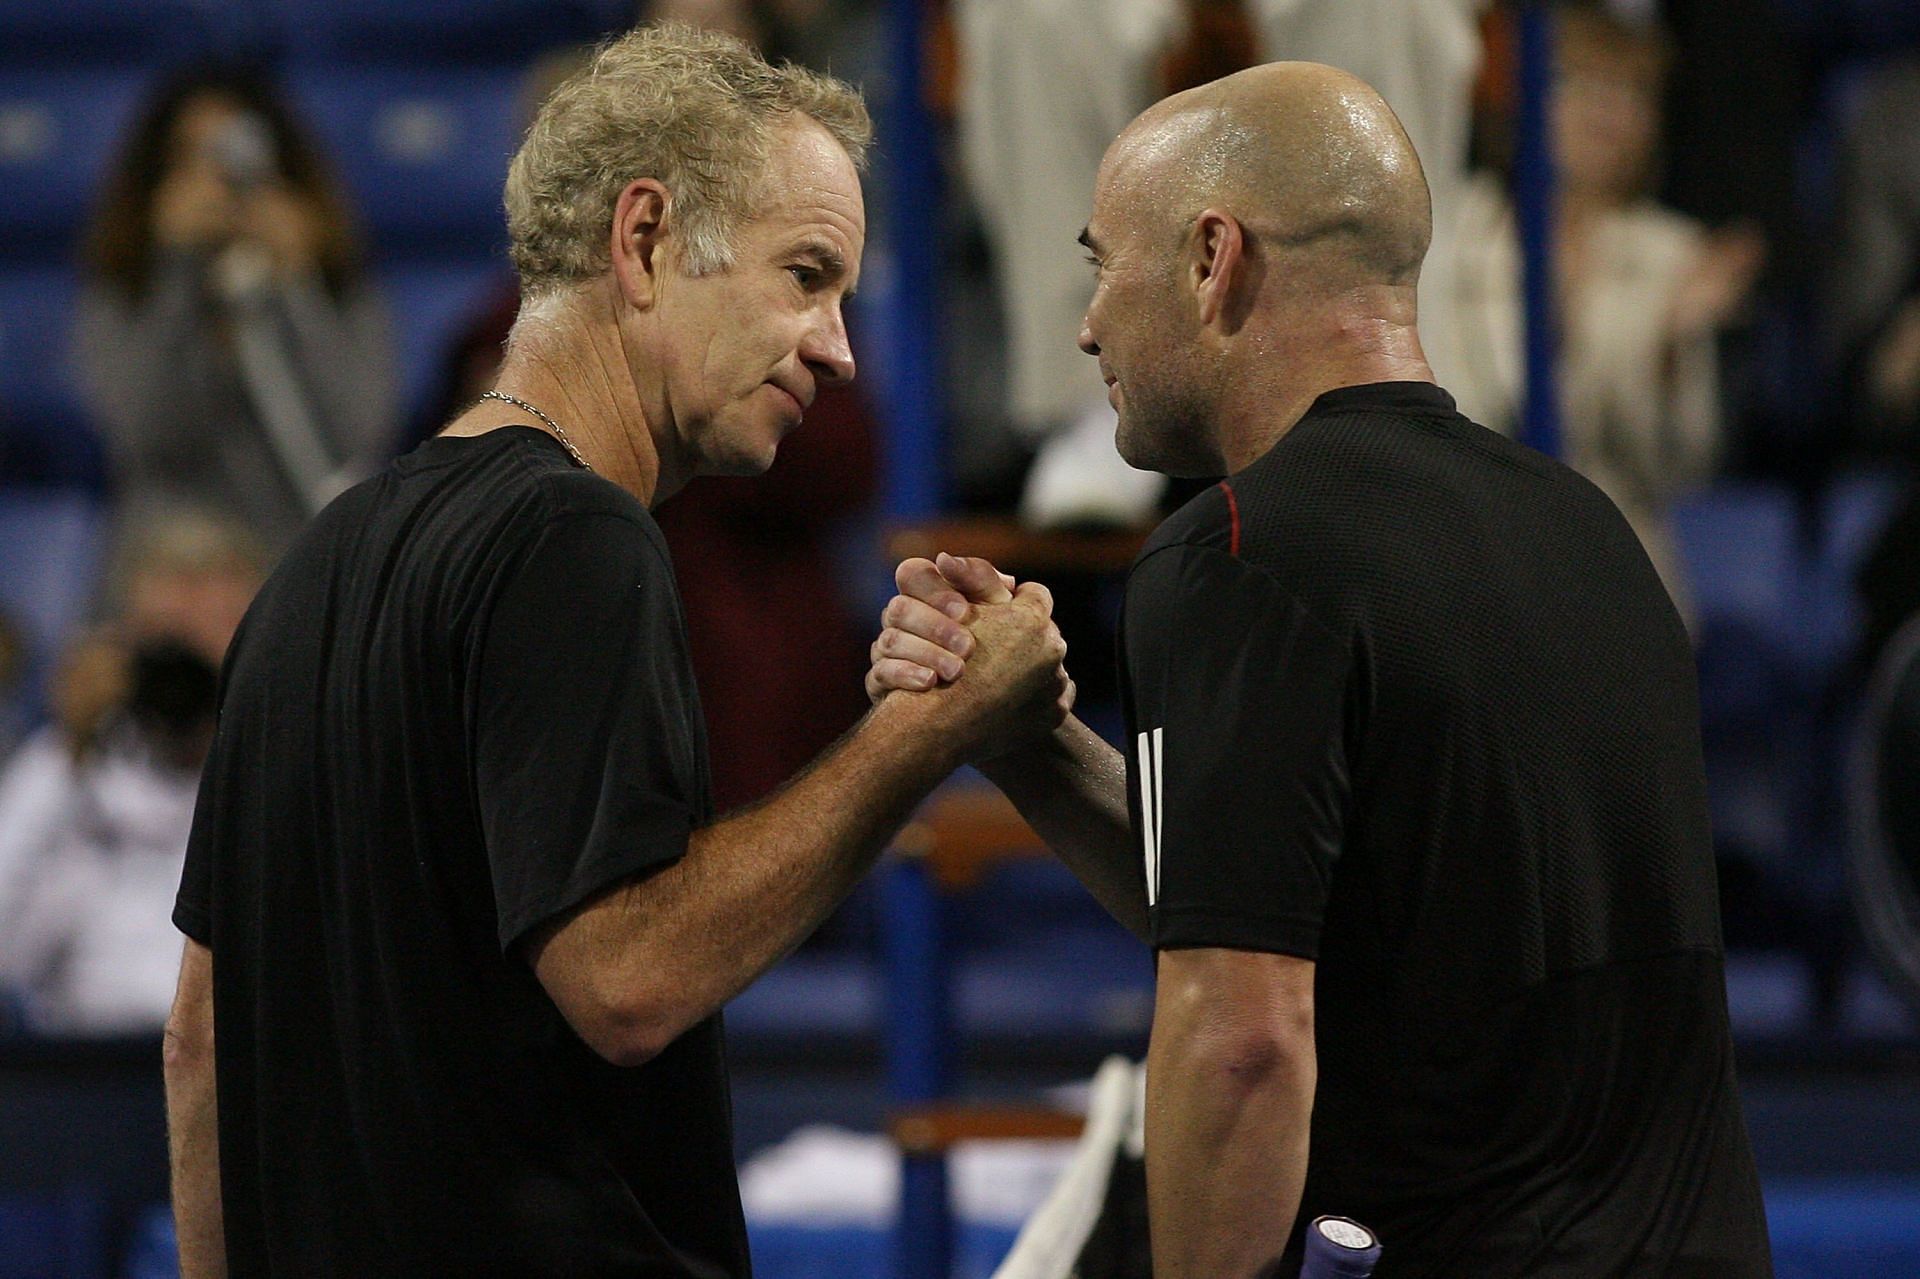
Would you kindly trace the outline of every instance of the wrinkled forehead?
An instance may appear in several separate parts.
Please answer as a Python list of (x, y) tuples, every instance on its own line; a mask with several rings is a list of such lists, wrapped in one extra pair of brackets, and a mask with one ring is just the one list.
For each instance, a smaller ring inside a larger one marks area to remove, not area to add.
[(818, 123), (803, 117), (785, 126), (776, 135), (760, 179), (757, 214), (751, 225), (761, 231), (779, 235), (807, 228), (836, 240), (843, 251), (857, 258), (863, 246), (866, 227), (864, 198), (858, 172), (844, 148)]

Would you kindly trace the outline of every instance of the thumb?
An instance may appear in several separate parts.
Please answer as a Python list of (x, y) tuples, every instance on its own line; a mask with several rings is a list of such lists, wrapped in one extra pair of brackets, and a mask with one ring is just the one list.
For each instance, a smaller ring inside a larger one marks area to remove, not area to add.
[(937, 558), (936, 564), (940, 572), (952, 586), (964, 593), (972, 603), (1004, 603), (1011, 599), (1012, 595), (1003, 577), (987, 560), (977, 557), (960, 557), (942, 552)]

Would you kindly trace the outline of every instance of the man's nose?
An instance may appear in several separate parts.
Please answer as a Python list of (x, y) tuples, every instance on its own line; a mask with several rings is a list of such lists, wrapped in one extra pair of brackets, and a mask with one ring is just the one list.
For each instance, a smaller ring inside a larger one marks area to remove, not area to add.
[(853, 381), (856, 373), (856, 366), (842, 314), (836, 306), (828, 316), (810, 330), (800, 350), (800, 356), (821, 384), (837, 386)]
[(1101, 349), (1099, 344), (1095, 339), (1092, 333), (1090, 323), (1083, 316), (1083, 322), (1078, 335), (1078, 347), (1087, 354), (1097, 356)]

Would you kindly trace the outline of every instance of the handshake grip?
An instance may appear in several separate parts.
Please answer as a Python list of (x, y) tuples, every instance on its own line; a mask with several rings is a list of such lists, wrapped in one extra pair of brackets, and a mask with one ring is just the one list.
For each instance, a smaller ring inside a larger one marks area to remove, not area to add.
[(1348, 1218), (1322, 1215), (1308, 1226), (1300, 1279), (1369, 1279), (1381, 1254), (1381, 1245), (1373, 1232)]

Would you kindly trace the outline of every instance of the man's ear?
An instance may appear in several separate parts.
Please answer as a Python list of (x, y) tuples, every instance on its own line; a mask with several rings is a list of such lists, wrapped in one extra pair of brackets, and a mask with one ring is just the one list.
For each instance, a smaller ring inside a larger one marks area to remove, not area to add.
[(1237, 218), (1211, 206), (1200, 213), (1194, 222), (1189, 241), (1189, 281), (1195, 295), (1200, 323), (1204, 326), (1224, 325), (1230, 331), (1237, 329), (1244, 316), (1244, 306), (1235, 306), (1236, 294), (1244, 292), (1248, 284), (1244, 232)]
[(671, 199), (665, 187), (653, 178), (630, 181), (617, 198), (610, 234), (610, 262), (616, 281), (627, 304), (641, 310), (651, 309), (657, 298), (661, 275), (667, 263), (669, 222)]

